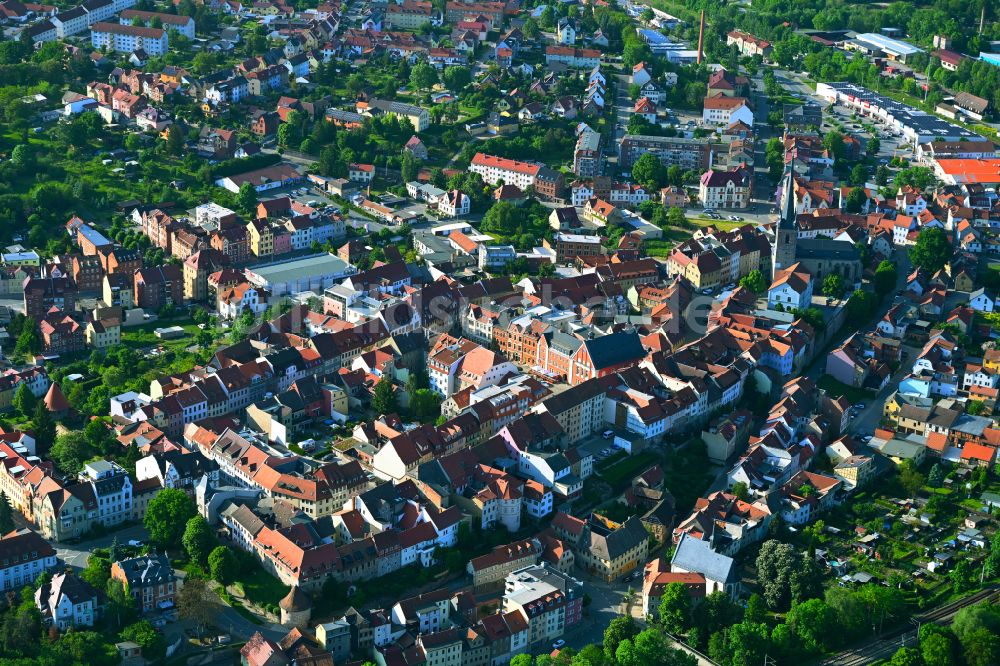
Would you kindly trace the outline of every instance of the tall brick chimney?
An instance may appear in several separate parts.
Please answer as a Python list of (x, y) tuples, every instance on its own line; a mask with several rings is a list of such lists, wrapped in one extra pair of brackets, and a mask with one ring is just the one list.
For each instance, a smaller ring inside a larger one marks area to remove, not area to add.
[(705, 15), (704, 10), (701, 10), (700, 17), (700, 22), (698, 44), (697, 62), (699, 65), (702, 61), (703, 53), (703, 44), (705, 21)]

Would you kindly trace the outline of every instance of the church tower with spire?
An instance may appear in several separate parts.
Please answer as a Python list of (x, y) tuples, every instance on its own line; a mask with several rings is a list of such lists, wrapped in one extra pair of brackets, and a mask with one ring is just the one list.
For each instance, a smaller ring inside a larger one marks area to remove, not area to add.
[(772, 249), (772, 278), (779, 271), (788, 267), (795, 263), (796, 259), (798, 226), (795, 208), (794, 183), (794, 163), (790, 163), (786, 169), (783, 180), (779, 213), (779, 219), (775, 231), (774, 245)]

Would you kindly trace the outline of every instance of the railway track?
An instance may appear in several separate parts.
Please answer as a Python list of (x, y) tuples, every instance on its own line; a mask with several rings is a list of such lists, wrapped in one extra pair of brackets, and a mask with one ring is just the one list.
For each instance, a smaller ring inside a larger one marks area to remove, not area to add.
[[(887, 633), (880, 638), (858, 648), (833, 655), (820, 663), (820, 666), (864, 666), (880, 659), (889, 658), (899, 647), (916, 645), (918, 637), (917, 629), (902, 628)], [(919, 625), (929, 623), (948, 624), (957, 612), (964, 608), (984, 601), (994, 602), (1000, 599), (1000, 588), (992, 587), (955, 601), (935, 608), (913, 618)]]

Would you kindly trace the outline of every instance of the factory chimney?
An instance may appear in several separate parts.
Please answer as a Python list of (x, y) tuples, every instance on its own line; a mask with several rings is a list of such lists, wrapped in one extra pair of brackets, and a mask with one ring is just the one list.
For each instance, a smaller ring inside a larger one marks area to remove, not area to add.
[(701, 10), (700, 17), (700, 22), (698, 42), (697, 61), (698, 65), (702, 62), (703, 52), (703, 43), (705, 23), (705, 15), (704, 10)]

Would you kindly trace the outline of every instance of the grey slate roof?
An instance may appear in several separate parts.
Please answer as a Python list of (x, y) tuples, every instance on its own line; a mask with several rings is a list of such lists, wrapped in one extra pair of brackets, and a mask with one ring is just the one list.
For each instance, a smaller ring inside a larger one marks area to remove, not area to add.
[(714, 552), (708, 542), (699, 540), (687, 534), (682, 534), (671, 562), (671, 567), (677, 567), (688, 572), (700, 573), (710, 580), (728, 583), (734, 572), (734, 563), (733, 558)]
[(585, 544), (593, 554), (605, 560), (612, 561), (620, 557), (630, 550), (636, 547), (649, 538), (649, 535), (639, 518), (632, 516), (617, 529), (604, 534), (595, 532), (592, 523), (589, 532), (589, 544)]
[(638, 333), (618, 332), (588, 340), (585, 343), (595, 370), (614, 366), (618, 364), (643, 358), (646, 353), (641, 343)]
[(175, 581), (175, 577), (168, 558), (162, 554), (125, 559), (118, 563), (125, 573), (130, 589)]

